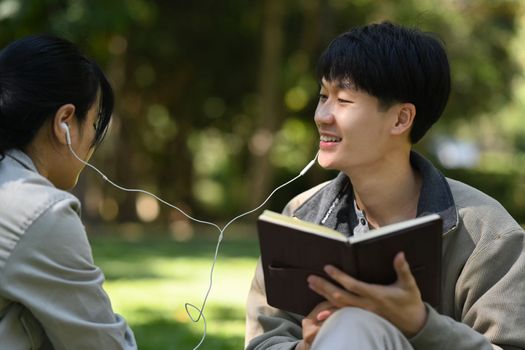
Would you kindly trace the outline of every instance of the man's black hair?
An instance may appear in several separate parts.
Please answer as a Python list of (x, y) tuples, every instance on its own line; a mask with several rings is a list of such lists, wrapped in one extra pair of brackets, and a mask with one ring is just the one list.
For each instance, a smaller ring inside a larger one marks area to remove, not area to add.
[(416, 108), (416, 115), (410, 136), (412, 144), (418, 142), (432, 125), (439, 119), (446, 105), (450, 92), (450, 71), (448, 59), (442, 42), (434, 35), (387, 22), (354, 28), (340, 35), (332, 41), (320, 58), (317, 72), (319, 81), (324, 78), (328, 81), (342, 82), (349, 80), (358, 90), (362, 90), (373, 96), (377, 97), (382, 107), (387, 107), (396, 102), (406, 102), (414, 104)]

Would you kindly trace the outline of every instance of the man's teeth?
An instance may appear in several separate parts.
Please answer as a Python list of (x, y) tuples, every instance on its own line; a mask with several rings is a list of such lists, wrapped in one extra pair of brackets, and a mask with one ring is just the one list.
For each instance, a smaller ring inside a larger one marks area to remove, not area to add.
[(341, 141), (341, 138), (330, 136), (325, 136), (321, 135), (320, 138), (321, 141), (326, 142), (337, 142)]

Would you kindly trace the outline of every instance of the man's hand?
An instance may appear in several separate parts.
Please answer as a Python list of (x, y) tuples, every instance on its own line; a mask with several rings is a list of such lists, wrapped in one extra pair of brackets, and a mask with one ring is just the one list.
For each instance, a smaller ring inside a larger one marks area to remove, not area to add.
[(296, 346), (295, 350), (309, 350), (312, 343), (320, 328), (324, 322), (336, 309), (331, 302), (325, 301), (319, 304), (302, 320), (302, 324), (303, 340)]
[(336, 268), (330, 265), (325, 266), (325, 270), (331, 278), (340, 283), (343, 289), (317, 276), (308, 276), (309, 287), (339, 308), (349, 306), (358, 307), (373, 312), (389, 321), (394, 325), (407, 337), (413, 336), (424, 326), (427, 316), (427, 312), (422, 300), (421, 295), (404, 255), (401, 251), (396, 256), (393, 263), (397, 276), (397, 280), (394, 284), (386, 286), (365, 283), (355, 279)]

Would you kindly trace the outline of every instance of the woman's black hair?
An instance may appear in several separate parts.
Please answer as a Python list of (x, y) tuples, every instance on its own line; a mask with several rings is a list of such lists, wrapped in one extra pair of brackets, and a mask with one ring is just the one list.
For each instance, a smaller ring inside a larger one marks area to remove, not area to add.
[(98, 65), (91, 59), (82, 54), (74, 44), (66, 40), (48, 35), (37, 35), (23, 38), (11, 43), (0, 52), (0, 157), (3, 157), (6, 151), (12, 149), (24, 150), (32, 140), (47, 119), (52, 118), (60, 107), (66, 104), (74, 104), (76, 117), (81, 124), (85, 119), (88, 111), (97, 101), (97, 97), (100, 91), (99, 116), (95, 126), (96, 132), (92, 147), (97, 146), (105, 136), (113, 110), (114, 98), (112, 89), (106, 77)]
[(387, 107), (396, 102), (412, 102), (416, 108), (416, 115), (410, 136), (412, 144), (418, 142), (427, 131), (440, 117), (446, 105), (450, 92), (450, 70), (447, 56), (442, 42), (434, 36), (415, 29), (404, 27), (387, 22), (355, 28), (335, 38), (321, 56), (317, 68), (318, 81), (324, 79), (343, 83), (348, 80), (358, 89), (378, 98), (382, 107)]

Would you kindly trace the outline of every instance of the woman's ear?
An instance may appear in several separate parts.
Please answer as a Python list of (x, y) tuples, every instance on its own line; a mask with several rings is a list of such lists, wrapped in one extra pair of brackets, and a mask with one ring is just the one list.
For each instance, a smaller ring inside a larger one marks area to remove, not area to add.
[(395, 122), (391, 129), (391, 133), (394, 135), (400, 135), (408, 131), (409, 132), (414, 122), (415, 117), (416, 113), (416, 107), (411, 103), (402, 103), (397, 106)]
[(70, 134), (72, 131), (72, 126), (75, 120), (74, 116), (75, 114), (75, 106), (72, 104), (65, 104), (58, 109), (55, 115), (53, 122), (53, 132), (56, 139), (62, 144), (66, 145), (68, 144), (68, 140), (66, 132), (62, 125), (64, 122), (69, 128)]

